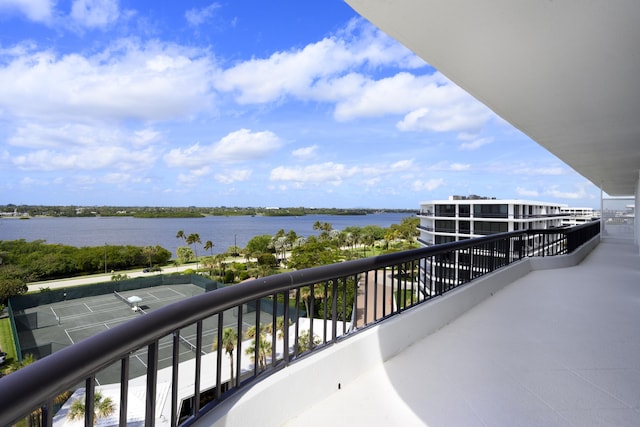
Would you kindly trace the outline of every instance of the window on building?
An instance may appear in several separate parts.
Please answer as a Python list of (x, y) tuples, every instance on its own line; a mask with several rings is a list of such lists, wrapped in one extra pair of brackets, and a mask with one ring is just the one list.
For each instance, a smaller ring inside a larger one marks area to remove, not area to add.
[(478, 218), (508, 218), (508, 204), (480, 204), (478, 205), (474, 205), (474, 216)]
[(447, 217), (454, 217), (455, 215), (455, 205), (451, 204), (446, 204), (444, 205), (436, 205), (435, 208), (436, 213), (435, 211), (436, 216)]
[(455, 225), (455, 221), (453, 220), (436, 220), (435, 223), (435, 231), (438, 232), (450, 233), (454, 233), (456, 232)]
[(463, 204), (459, 205), (459, 217), (470, 217), (470, 205), (466, 204)]
[(508, 231), (508, 224), (503, 222), (476, 221), (474, 224), (474, 233), (476, 234), (485, 235), (497, 233), (504, 232)]
[(455, 242), (456, 240), (454, 236), (441, 236), (437, 235), (436, 234), (435, 239), (436, 244), (440, 244), (452, 242)]
[(470, 221), (459, 221), (459, 232), (465, 234), (470, 234)]

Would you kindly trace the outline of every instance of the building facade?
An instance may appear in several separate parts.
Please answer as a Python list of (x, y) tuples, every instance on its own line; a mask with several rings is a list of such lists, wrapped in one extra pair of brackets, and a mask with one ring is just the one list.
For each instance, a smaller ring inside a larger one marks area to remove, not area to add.
[(600, 218), (600, 212), (593, 209), (594, 208), (580, 207), (563, 207), (561, 210), (563, 214), (569, 215), (567, 218), (563, 217), (562, 224), (564, 226), (573, 226), (583, 224), (599, 218)]
[(421, 203), (418, 215), (420, 219), (419, 231), (420, 235), (419, 240), (422, 245), (428, 246), (473, 238), (496, 233), (529, 229), (548, 229), (560, 227), (571, 217), (570, 213), (565, 211), (567, 205), (545, 202), (517, 200), (502, 200), (471, 195), (472, 196), (450, 196), (448, 200), (442, 200), (430, 201)]
[[(472, 195), (470, 196), (450, 196), (448, 200), (438, 200), (421, 203), (420, 211), (419, 242), (424, 246), (431, 246), (479, 237), (497, 233), (531, 229), (546, 230), (563, 227), (563, 221), (570, 219), (570, 214), (562, 211), (566, 205), (524, 200), (503, 200)], [(557, 251), (560, 244), (553, 239), (543, 242), (540, 237), (529, 236), (519, 242), (506, 246), (490, 246), (473, 252), (456, 254), (456, 260), (445, 257), (436, 257), (421, 264), (421, 276), (426, 281), (419, 284), (419, 289), (426, 294), (433, 288), (440, 293), (485, 273), (482, 266), (502, 257), (506, 259), (514, 253), (530, 252), (535, 247), (536, 252), (545, 251), (552, 252)]]

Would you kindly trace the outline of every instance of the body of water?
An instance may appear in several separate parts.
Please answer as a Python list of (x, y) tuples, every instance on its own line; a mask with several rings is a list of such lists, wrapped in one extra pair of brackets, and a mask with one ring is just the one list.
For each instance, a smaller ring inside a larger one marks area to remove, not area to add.
[[(317, 221), (331, 223), (334, 229), (341, 230), (350, 226), (376, 225), (386, 228), (393, 224), (399, 224), (403, 219), (412, 215), (405, 213), (381, 213), (379, 214), (340, 216), (328, 215), (309, 215), (297, 217), (233, 216), (226, 217), (212, 216), (201, 218), (170, 218), (148, 219), (125, 217), (34, 218), (26, 220), (12, 219), (0, 219), (0, 240), (11, 240), (24, 239), (28, 241), (38, 240), (80, 247), (87, 246), (116, 245), (154, 246), (159, 245), (171, 251), (175, 257), (177, 247), (184, 246), (184, 241), (175, 237), (178, 231), (183, 230), (185, 234), (198, 233), (203, 243), (210, 239), (214, 244), (213, 253), (222, 253), (235, 244), (243, 248), (252, 237), (265, 234), (274, 235), (282, 228), (286, 231), (293, 230), (299, 235), (305, 237), (319, 234), (312, 226)], [(203, 253), (199, 247), (199, 255)]]

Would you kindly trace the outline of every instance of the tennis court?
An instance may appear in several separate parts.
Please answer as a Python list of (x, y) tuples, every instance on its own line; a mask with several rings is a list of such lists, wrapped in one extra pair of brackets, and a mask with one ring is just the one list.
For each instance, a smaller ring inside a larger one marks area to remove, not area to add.
[[(23, 354), (32, 353), (39, 359), (65, 347), (161, 307), (203, 293), (203, 288), (192, 284), (174, 284), (139, 289), (62, 301), (15, 311), (14, 316), (21, 348)], [(194, 325), (180, 331), (182, 345), (180, 351), (180, 362), (193, 359), (196, 343), (196, 327)], [(213, 343), (217, 335), (217, 315), (203, 321), (203, 354), (211, 352)], [(130, 358), (130, 379), (146, 374), (147, 352), (145, 347), (132, 354)], [(172, 339), (170, 335), (159, 342), (159, 369), (170, 366), (172, 359)], [(100, 385), (120, 382), (120, 364), (104, 370), (95, 377)], [(224, 326), (237, 327), (237, 311), (230, 310), (224, 313)], [(243, 316), (245, 331), (254, 324), (255, 315)]]

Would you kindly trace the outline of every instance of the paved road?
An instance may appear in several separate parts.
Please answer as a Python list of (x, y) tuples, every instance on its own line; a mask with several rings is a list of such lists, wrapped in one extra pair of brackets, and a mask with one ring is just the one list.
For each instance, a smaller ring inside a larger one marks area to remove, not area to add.
[(111, 281), (113, 274), (126, 274), (129, 278), (133, 278), (141, 276), (148, 276), (157, 274), (178, 272), (190, 269), (195, 269), (195, 263), (191, 264), (186, 264), (176, 267), (173, 266), (164, 268), (162, 272), (143, 273), (141, 269), (122, 271), (118, 271), (113, 273), (103, 274), (98, 274), (71, 278), (46, 281), (34, 282), (28, 283), (28, 288), (29, 292), (36, 292), (47, 288), (52, 289), (77, 286)]

